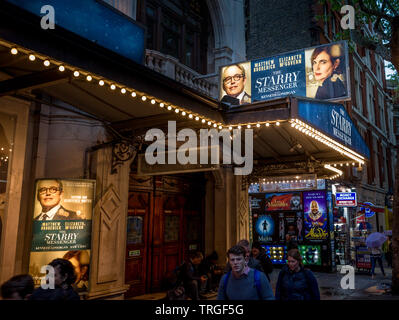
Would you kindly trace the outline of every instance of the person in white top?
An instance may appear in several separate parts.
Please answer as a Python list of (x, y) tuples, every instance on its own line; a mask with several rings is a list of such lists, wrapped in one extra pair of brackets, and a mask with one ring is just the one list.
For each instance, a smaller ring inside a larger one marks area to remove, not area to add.
[(376, 278), (375, 277), (375, 270), (376, 262), (378, 262), (382, 273), (384, 276), (385, 278), (385, 272), (383, 267), (382, 256), (382, 252), (380, 248), (370, 248), (371, 250), (371, 259), (372, 267), (371, 271), (372, 279)]

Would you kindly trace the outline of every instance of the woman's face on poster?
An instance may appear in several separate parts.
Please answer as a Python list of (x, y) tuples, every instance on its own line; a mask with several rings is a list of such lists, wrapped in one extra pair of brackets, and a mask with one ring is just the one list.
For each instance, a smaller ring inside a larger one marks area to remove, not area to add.
[(338, 65), (339, 64), (339, 60), (338, 58), (334, 64), (333, 65), (330, 55), (325, 51), (321, 51), (312, 62), (312, 66), (314, 74), (316, 80), (322, 82), (326, 79), (331, 76), (334, 70)]

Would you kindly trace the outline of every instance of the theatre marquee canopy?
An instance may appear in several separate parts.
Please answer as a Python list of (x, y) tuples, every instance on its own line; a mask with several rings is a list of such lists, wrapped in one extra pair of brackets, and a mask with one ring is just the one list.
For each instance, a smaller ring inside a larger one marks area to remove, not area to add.
[(317, 178), (325, 178), (334, 179), (342, 175), (344, 170), (349, 167), (359, 171), (370, 156), (370, 152), (365, 142), (344, 107), (340, 104), (311, 99), (293, 97), (264, 102), (255, 103), (226, 111), (225, 121), (229, 124), (230, 128), (254, 128), (254, 171), (252, 175), (254, 182), (260, 178), (276, 180), (276, 177), (294, 176), (300, 174), (317, 174)]

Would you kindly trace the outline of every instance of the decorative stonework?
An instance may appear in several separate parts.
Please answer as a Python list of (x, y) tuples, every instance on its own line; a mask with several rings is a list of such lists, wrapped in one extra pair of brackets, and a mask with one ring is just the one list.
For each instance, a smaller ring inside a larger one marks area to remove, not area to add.
[(118, 194), (112, 184), (97, 205), (101, 204), (100, 211), (101, 216), (100, 219), (100, 237), (99, 242), (101, 250), (99, 250), (98, 267), (98, 283), (103, 283), (117, 280), (117, 276), (115, 268), (113, 266), (113, 262), (117, 260), (115, 246), (116, 242), (117, 244), (120, 223), (121, 209), (120, 211), (121, 204), (121, 200)]

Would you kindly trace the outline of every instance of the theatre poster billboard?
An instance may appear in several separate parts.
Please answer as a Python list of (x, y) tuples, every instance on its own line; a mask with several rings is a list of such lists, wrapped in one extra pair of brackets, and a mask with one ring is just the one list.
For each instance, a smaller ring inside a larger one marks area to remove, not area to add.
[(343, 41), (334, 43), (308, 48), (259, 59), (224, 66), (220, 68), (220, 101), (226, 103), (231, 107), (239, 106), (245, 104), (285, 97), (289, 95), (332, 101), (342, 101), (350, 98), (350, 86), (347, 43)]
[(73, 288), (79, 292), (84, 292), (88, 291), (91, 248), (92, 213), (93, 209), (95, 189), (95, 180), (55, 179), (41, 179), (36, 181), (35, 188), (35, 198), (33, 208), (33, 231), (29, 265), (29, 273), (33, 276), (36, 286), (40, 285), (41, 278), (46, 275), (42, 273), (42, 267), (47, 265), (53, 260), (57, 258), (67, 259), (73, 264), (77, 278)]
[(303, 193), (304, 216), (305, 232), (305, 240), (326, 240), (328, 236), (327, 221), (327, 210), (326, 195), (325, 191), (311, 191)]

